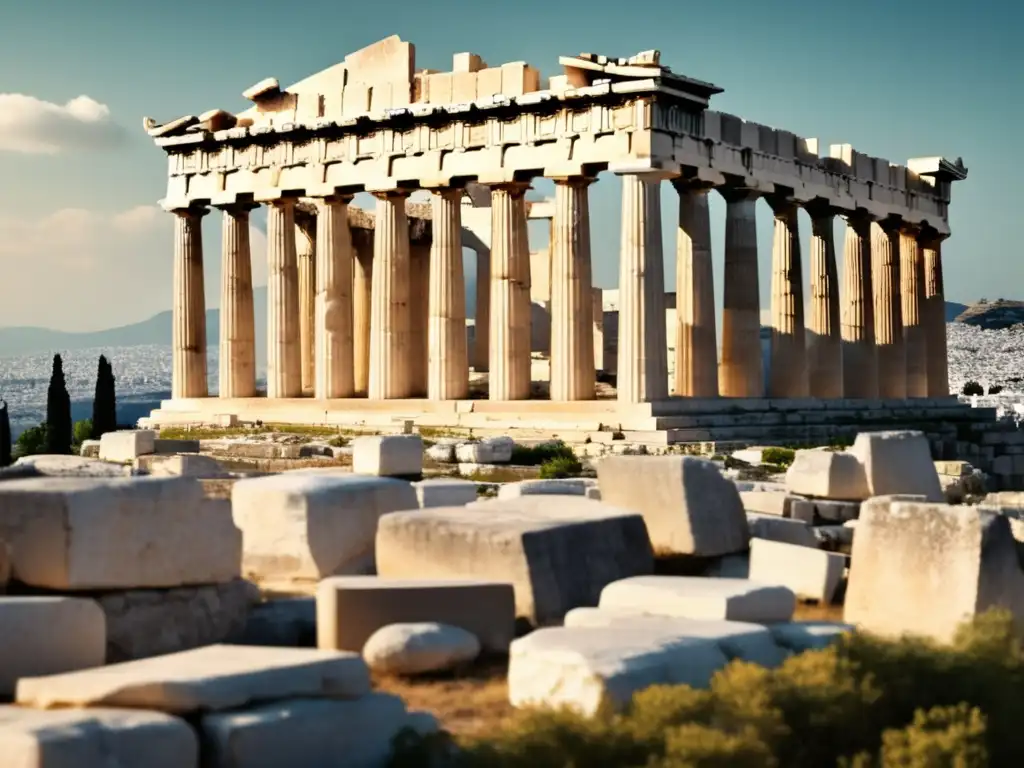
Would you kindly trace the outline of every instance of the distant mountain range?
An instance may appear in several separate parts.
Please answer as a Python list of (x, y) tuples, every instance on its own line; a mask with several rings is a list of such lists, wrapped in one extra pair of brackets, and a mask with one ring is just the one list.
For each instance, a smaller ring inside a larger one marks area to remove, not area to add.
[[(164, 311), (142, 322), (95, 332), (66, 332), (37, 327), (16, 327), (0, 328), (0, 357), (47, 353), (84, 348), (109, 348), (142, 345), (170, 345), (172, 333), (172, 311)], [(259, 366), (263, 364), (266, 347), (266, 287), (257, 287), (254, 291), (256, 345)], [(214, 345), (219, 337), (219, 309), (207, 310), (207, 339)], [(968, 310), (978, 308), (946, 301), (946, 320), (951, 323)], [(467, 312), (471, 317), (475, 312), (475, 287), (471, 284), (467, 286), (468, 300)]]

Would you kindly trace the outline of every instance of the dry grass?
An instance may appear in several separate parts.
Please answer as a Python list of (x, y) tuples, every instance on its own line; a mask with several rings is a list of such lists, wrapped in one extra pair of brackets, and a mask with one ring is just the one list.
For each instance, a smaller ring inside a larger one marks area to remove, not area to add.
[(479, 663), (458, 673), (410, 679), (391, 677), (379, 677), (374, 680), (375, 689), (402, 697), (410, 711), (427, 711), (437, 717), (442, 727), (457, 736), (478, 735), (502, 726), (514, 711), (508, 700), (507, 675), (507, 658), (494, 658)]

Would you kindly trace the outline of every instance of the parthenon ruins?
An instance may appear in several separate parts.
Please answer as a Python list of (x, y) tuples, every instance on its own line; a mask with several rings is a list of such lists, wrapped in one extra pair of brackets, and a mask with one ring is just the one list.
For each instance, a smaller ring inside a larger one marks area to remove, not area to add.
[[(820, 157), (818, 141), (707, 109), (720, 87), (673, 73), (652, 50), (624, 59), (588, 54), (558, 58), (564, 73), (546, 79), (525, 61), (489, 66), (475, 53), (456, 53), (450, 73), (415, 69), (414, 45), (393, 36), (347, 56), (343, 62), (284, 89), (271, 77), (244, 92), (253, 105), (237, 115), (219, 109), (161, 124), (146, 118), (146, 131), (169, 157), (167, 194), (161, 205), (175, 216), (173, 394), (153, 419), (185, 421), (218, 415), (314, 423), (342, 423), (354, 413), (388, 413), (409, 416), (489, 412), (495, 418), (533, 413), (653, 416), (677, 412), (684, 398), (936, 399), (948, 396), (941, 245), (947, 235), (951, 183), (968, 175), (962, 162), (927, 156), (898, 165), (839, 144)], [(595, 314), (587, 188), (603, 170), (620, 175), (623, 183), (615, 387), (617, 399), (596, 401)], [(527, 220), (544, 214), (524, 197), (535, 177), (555, 181), (550, 247), (550, 399), (545, 406), (531, 399), (531, 266)], [(208, 398), (201, 217), (213, 206), (223, 214), (219, 398)], [(267, 206), (268, 317), (266, 394), (257, 393), (249, 227), (250, 210)], [(667, 181), (679, 191), (674, 378), (669, 380), (660, 189)], [(762, 365), (755, 203), (764, 196), (773, 213), (770, 365)], [(708, 194), (713, 189), (727, 201), (720, 362), (713, 289)], [(467, 333), (463, 246), (479, 251), (476, 331), (471, 345)], [(809, 314), (806, 321), (798, 208), (812, 216)], [(833, 230), (836, 215), (847, 220), (842, 277), (838, 276)], [(487, 402), (470, 398), (471, 372), (487, 372)], [(373, 218), (349, 205), (359, 191), (377, 198)], [(489, 211), (489, 230), (477, 239), (465, 218)], [(414, 190), (430, 190), (430, 205), (409, 202)], [(483, 193), (489, 208), (469, 204)]]

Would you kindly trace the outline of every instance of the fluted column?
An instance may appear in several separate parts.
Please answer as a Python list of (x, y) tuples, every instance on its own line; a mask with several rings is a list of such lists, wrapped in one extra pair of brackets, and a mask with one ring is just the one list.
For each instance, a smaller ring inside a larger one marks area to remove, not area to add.
[(861, 214), (848, 216), (844, 247), (844, 264), (842, 299), (842, 342), (843, 396), (847, 398), (878, 398), (878, 370), (875, 337), (875, 311), (872, 270), (872, 226), (870, 218)]
[(490, 363), (490, 307), (491, 285), (491, 254), (489, 250), (478, 250), (476, 254), (476, 294), (473, 357), (473, 367), (476, 372), (488, 372)]
[(223, 207), (222, 230), (222, 272), (220, 309), (219, 396), (223, 398), (248, 398), (256, 395), (256, 364), (254, 307), (250, 239), (250, 211), (256, 206), (251, 204), (238, 204)]
[(440, 189), (434, 191), (432, 198), (432, 231), (433, 237), (429, 261), (428, 379), (428, 397), (432, 400), (454, 400), (467, 398), (469, 393), (469, 376), (466, 323), (465, 283), (463, 265), (461, 222), (461, 201), (463, 193), (461, 189)]
[(927, 357), (928, 397), (945, 397), (950, 394), (948, 378), (947, 337), (941, 247), (942, 237), (934, 233), (925, 232), (921, 245), (923, 251), (925, 286), (925, 318), (927, 337)]
[(878, 363), (878, 382), (879, 396), (883, 398), (906, 399), (906, 361), (902, 319), (902, 305), (900, 295), (900, 250), (898, 222), (887, 221), (872, 223), (872, 242), (875, 304), (875, 329)]
[(675, 185), (679, 195), (679, 210), (677, 240), (677, 251), (675, 369), (675, 394), (679, 396), (700, 397), (714, 397), (718, 395), (717, 343), (708, 198), (708, 188), (679, 182)]
[(353, 236), (355, 255), (352, 295), (353, 299), (353, 367), (355, 391), (357, 395), (368, 395), (372, 286), (375, 237), (372, 230), (358, 230), (358, 237)]
[(203, 208), (174, 209), (175, 222), (173, 283), (172, 370), (172, 399), (204, 397), (208, 396), (205, 301), (201, 220), (208, 211)]
[(353, 364), (353, 311), (352, 300), (354, 252), (348, 218), (348, 204), (351, 200), (351, 196), (324, 197), (316, 219), (316, 284), (314, 338), (315, 342), (314, 383), (314, 395), (317, 399), (350, 398), (355, 392)]
[(919, 229), (905, 225), (900, 232), (900, 267), (903, 332), (906, 360), (906, 397), (917, 398), (928, 396), (927, 343), (927, 330), (925, 318), (925, 280), (923, 254), (918, 242)]
[(811, 314), (808, 326), (807, 361), (808, 371), (808, 391), (811, 396), (821, 398), (841, 398), (843, 394), (842, 352), (840, 326), (839, 291), (834, 238), (834, 215), (829, 211), (816, 208), (810, 211), (812, 218), (812, 231), (810, 255), (810, 272)]
[(315, 379), (315, 333), (317, 282), (316, 269), (317, 255), (317, 214), (304, 203), (295, 209), (296, 233), (296, 246), (298, 277), (298, 290), (301, 384), (303, 394), (313, 394)]
[(592, 276), (588, 186), (594, 181), (590, 178), (573, 177), (555, 180), (555, 210), (551, 225), (552, 236), (550, 248), (551, 278), (550, 290), (551, 334), (550, 360), (551, 364), (550, 399), (556, 401), (570, 401), (589, 400), (595, 397), (595, 378)]
[(722, 360), (719, 380), (721, 395), (728, 397), (762, 397), (764, 393), (764, 380), (760, 336), (760, 317), (756, 215), (757, 192), (745, 189), (718, 188), (727, 203), (725, 241), (722, 352)]
[(774, 216), (774, 229), (772, 263), (771, 302), (772, 328), (770, 346), (770, 372), (768, 390), (769, 397), (782, 398), (806, 397), (808, 392), (801, 247), (798, 222), (798, 206), (791, 201), (771, 199)]
[(619, 402), (638, 403), (665, 399), (668, 395), (666, 330), (664, 296), (664, 267), (661, 224), (660, 191), (661, 176), (654, 174), (623, 174), (619, 291), (618, 366), (617, 388)]
[(410, 249), (409, 310), (410, 314), (410, 351), (408, 368), (409, 384), (409, 397), (426, 397), (428, 389), (429, 329), (429, 285), (431, 245), (425, 243), (411, 244)]
[(369, 377), (368, 394), (370, 399), (400, 399), (410, 396), (410, 321), (409, 298), (410, 270), (409, 231), (405, 203), (409, 194), (403, 190), (393, 190), (374, 194), (377, 198), (375, 231), (374, 268), (372, 282)]
[(492, 186), (492, 223), (491, 258), (489, 399), (500, 401), (529, 399), (531, 377), (530, 268), (527, 224), (524, 196), (529, 184), (517, 183)]
[(267, 246), (268, 269), (267, 313), (268, 319), (267, 398), (298, 398), (302, 391), (300, 346), (298, 273), (295, 237), (294, 208), (296, 202), (292, 199), (284, 198), (268, 203)]

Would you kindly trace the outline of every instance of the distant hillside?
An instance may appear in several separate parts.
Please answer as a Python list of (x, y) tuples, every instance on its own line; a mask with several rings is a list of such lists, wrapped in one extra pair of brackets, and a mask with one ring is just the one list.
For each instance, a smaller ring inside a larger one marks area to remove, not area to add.
[(955, 322), (960, 315), (966, 310), (968, 309), (968, 305), (951, 302), (945, 302), (945, 316), (946, 322)]
[(1024, 323), (1024, 302), (999, 299), (993, 302), (977, 303), (967, 307), (956, 317), (954, 321), (989, 329), (1001, 329)]

